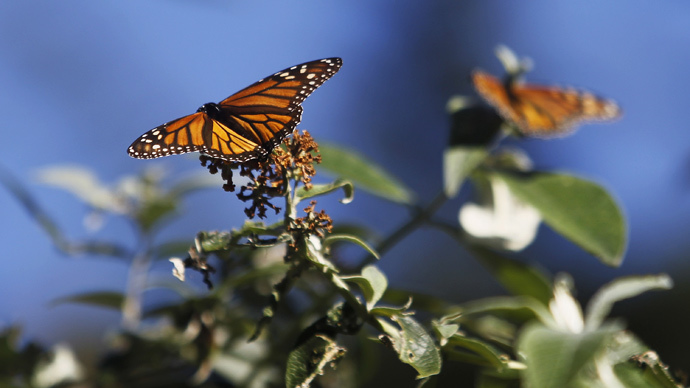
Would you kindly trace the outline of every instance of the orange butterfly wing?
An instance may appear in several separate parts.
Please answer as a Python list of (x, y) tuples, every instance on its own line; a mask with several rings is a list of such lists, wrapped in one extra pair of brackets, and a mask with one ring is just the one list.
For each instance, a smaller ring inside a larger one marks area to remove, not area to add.
[(478, 70), (472, 73), (472, 78), (475, 88), (486, 101), (497, 109), (500, 114), (507, 120), (515, 124), (522, 133), (526, 135), (544, 137), (562, 135), (577, 124), (581, 122), (614, 119), (620, 116), (621, 110), (614, 102), (600, 98), (590, 93), (571, 89), (533, 85), (523, 85), (512, 83), (504, 83), (490, 74)]
[(198, 112), (193, 114), (176, 119), (155, 128), (142, 135), (129, 147), (128, 152), (130, 156), (141, 159), (151, 159), (171, 155), (197, 151), (207, 153), (212, 156), (216, 153), (237, 156), (249, 155), (260, 145), (237, 134), (229, 128), (221, 123), (208, 117), (204, 112)]
[(176, 119), (148, 131), (132, 143), (128, 150), (129, 155), (136, 158), (147, 159), (198, 151), (215, 158), (235, 162), (240, 162), (264, 157), (290, 133), (301, 120), (302, 109), (300, 105), (311, 93), (339, 70), (342, 65), (341, 58), (328, 58), (294, 66), (267, 77), (234, 94), (217, 104), (211, 103), (204, 104), (196, 113)]

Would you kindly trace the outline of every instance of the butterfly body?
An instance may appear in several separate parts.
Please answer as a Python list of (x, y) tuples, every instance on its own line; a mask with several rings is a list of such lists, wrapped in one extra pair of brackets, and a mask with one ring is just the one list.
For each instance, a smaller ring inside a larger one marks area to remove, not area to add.
[(550, 137), (562, 135), (568, 132), (577, 124), (582, 122), (615, 119), (621, 115), (621, 111), (615, 102), (598, 97), (588, 92), (571, 89), (519, 83), (514, 77), (510, 76), (503, 82), (490, 74), (477, 70), (472, 75), (472, 81), (479, 94), (507, 120), (515, 125), (522, 134), (531, 136), (544, 137)]
[(232, 162), (242, 162), (253, 159), (263, 159), (292, 131), (301, 120), (302, 108), (300, 104), (317, 88), (338, 71), (342, 65), (341, 58), (327, 58), (290, 67), (265, 78), (234, 94), (218, 103), (206, 103), (199, 108), (196, 113), (173, 120), (152, 129), (136, 139), (128, 149), (128, 154), (134, 158), (147, 159), (198, 151), (214, 158)]

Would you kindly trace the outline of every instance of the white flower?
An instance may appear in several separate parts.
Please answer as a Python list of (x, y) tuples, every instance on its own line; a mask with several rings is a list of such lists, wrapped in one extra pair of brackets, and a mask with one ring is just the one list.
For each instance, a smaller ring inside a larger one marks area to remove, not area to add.
[(37, 367), (36, 372), (33, 378), (33, 385), (37, 387), (51, 387), (61, 383), (65, 383), (78, 381), (84, 377), (84, 372), (82, 367), (79, 363), (71, 349), (65, 345), (57, 344), (52, 350), (53, 353), (51, 361), (41, 361)]
[(565, 331), (576, 334), (584, 331), (584, 322), (583, 313), (581, 307), (572, 295), (571, 290), (571, 278), (561, 275), (556, 278), (554, 285), (554, 296), (549, 303), (549, 308), (558, 330)]
[(178, 278), (179, 280), (184, 282), (185, 280), (185, 267), (184, 262), (181, 258), (174, 257), (169, 259), (169, 260), (173, 265), (174, 266), (172, 272), (174, 277)]
[(515, 197), (510, 191), (506, 183), (499, 179), (495, 178), (490, 180), (492, 196), (491, 205), (483, 206), (469, 202), (462, 206), (459, 215), (459, 221), (464, 230), (472, 236), (498, 248), (516, 251), (522, 250), (534, 240), (541, 220), (539, 212), (534, 208)]

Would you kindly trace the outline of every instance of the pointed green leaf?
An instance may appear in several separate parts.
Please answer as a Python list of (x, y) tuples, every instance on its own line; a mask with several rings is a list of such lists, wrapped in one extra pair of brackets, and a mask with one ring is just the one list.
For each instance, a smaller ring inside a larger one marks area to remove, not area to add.
[(465, 303), (461, 306), (462, 309), (460, 313), (452, 314), (442, 318), (443, 321), (452, 321), (463, 316), (463, 315), (493, 313), (500, 312), (502, 316), (510, 314), (514, 319), (526, 321), (536, 318), (545, 323), (552, 323), (553, 319), (547, 305), (531, 297), (519, 296), (517, 297), (493, 297), (476, 300)]
[(73, 166), (58, 166), (48, 167), (38, 170), (35, 178), (41, 183), (62, 189), (71, 193), (92, 207), (99, 209), (103, 209), (119, 213), (124, 211), (111, 189), (99, 180), (94, 172), (90, 169), (80, 166), (75, 165)]
[(670, 372), (669, 367), (661, 362), (657, 354), (652, 351), (648, 351), (638, 355), (627, 361), (620, 363), (614, 367), (615, 374), (624, 384), (625, 388), (678, 388), (684, 386), (674, 381)]
[(306, 199), (322, 195), (327, 194), (342, 188), (345, 194), (345, 198), (341, 199), (341, 203), (346, 204), (350, 203), (354, 197), (354, 187), (352, 183), (346, 180), (339, 179), (329, 184), (316, 184), (312, 185), (311, 189), (307, 190), (304, 186), (300, 186), (296, 191), (295, 198), (297, 202)]
[(329, 171), (335, 175), (353, 182), (357, 187), (388, 200), (405, 204), (412, 204), (414, 201), (414, 194), (396, 178), (391, 175), (374, 162), (355, 152), (347, 149), (335, 146), (320, 144), (319, 147), (322, 158), (322, 162), (319, 166)]
[(178, 181), (170, 190), (170, 194), (176, 198), (182, 197), (193, 192), (205, 189), (215, 189), (221, 187), (224, 183), (220, 176), (215, 175), (211, 175), (207, 173), (196, 173), (185, 177)]
[(672, 280), (668, 275), (663, 274), (659, 275), (639, 276), (631, 276), (616, 279), (601, 288), (591, 299), (587, 307), (586, 312), (585, 324), (586, 329), (593, 330), (601, 325), (615, 303), (622, 300), (630, 298), (651, 290), (666, 290), (672, 288)]
[(68, 303), (75, 303), (84, 304), (102, 307), (119, 310), (123, 304), (125, 299), (124, 295), (118, 292), (101, 291), (103, 292), (93, 292), (80, 294), (57, 299), (51, 302), (52, 305), (56, 305)]
[(440, 353), (433, 339), (419, 323), (415, 319), (410, 316), (404, 315), (396, 315), (391, 318), (400, 326), (401, 330), (392, 331), (387, 333), (391, 338), (394, 347), (401, 361), (410, 365), (416, 369), (418, 373), (417, 379), (420, 379), (438, 374), (441, 368), (441, 360)]
[(344, 355), (345, 349), (339, 346), (331, 339), (325, 336), (320, 335), (316, 335), (305, 342), (292, 351), (288, 355), (285, 379), (287, 388), (303, 388), (310, 387), (313, 380), (318, 376), (323, 374), (326, 366), (332, 364)]
[(349, 242), (358, 245), (363, 248), (371, 255), (377, 259), (379, 259), (378, 253), (363, 240), (358, 237), (353, 235), (343, 234), (329, 234), (323, 241), (323, 245), (326, 247), (336, 242)]
[(361, 276), (342, 276), (341, 279), (357, 284), (360, 289), (362, 290), (366, 303), (367, 310), (371, 310), (383, 295), (388, 285), (387, 280), (384, 274), (374, 266), (370, 265), (363, 268)]
[(439, 341), (442, 347), (447, 343), (448, 339), (457, 333), (460, 327), (460, 324), (450, 323), (445, 323), (437, 320), (433, 320), (432, 325), (440, 341)]
[(475, 256), (493, 275), (508, 291), (515, 295), (530, 296), (540, 301), (546, 305), (552, 297), (552, 285), (548, 278), (541, 269), (510, 258), (488, 249), (477, 245), (472, 245), (467, 247)]
[(502, 172), (494, 175), (506, 182), (514, 194), (540, 211), (544, 221), (561, 234), (598, 258), (605, 264), (612, 266), (619, 266), (622, 260), (626, 245), (627, 232), (624, 217), (621, 210), (614, 200), (604, 188), (590, 181), (564, 174), (542, 173), (518, 174)]
[(488, 154), (486, 147), (480, 146), (454, 146), (445, 150), (444, 155), (443, 167), (444, 173), (444, 190), (447, 197), (452, 198), (456, 195), (465, 179), (486, 157)]
[[(468, 358), (463, 360), (462, 354), (454, 353), (455, 358), (462, 361), (472, 362), (479, 365), (492, 366), (496, 368), (500, 368), (504, 367), (509, 359), (510, 359), (508, 355), (500, 351), (491, 345), (480, 340), (469, 338), (459, 334), (456, 334), (449, 338), (448, 344), (473, 353), (468, 355)], [(475, 354), (481, 358), (478, 360), (473, 360), (472, 354)]]
[(559, 388), (566, 387), (587, 362), (592, 362), (599, 351), (606, 347), (613, 337), (622, 328), (610, 325), (595, 331), (578, 333), (574, 333), (550, 329), (539, 323), (534, 323), (526, 326), (518, 339), (517, 350), (528, 368), (524, 372), (524, 381), (528, 386), (544, 388)]

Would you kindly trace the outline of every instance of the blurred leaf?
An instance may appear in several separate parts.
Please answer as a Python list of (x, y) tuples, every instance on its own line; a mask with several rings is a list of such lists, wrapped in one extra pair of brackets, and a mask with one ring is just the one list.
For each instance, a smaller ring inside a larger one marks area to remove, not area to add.
[(181, 256), (186, 255), (192, 243), (189, 239), (178, 239), (165, 242), (155, 247), (156, 257), (158, 259), (168, 259), (174, 256)]
[(366, 250), (369, 254), (379, 260), (379, 254), (363, 240), (356, 236), (343, 234), (329, 234), (323, 241), (323, 245), (326, 247), (338, 242), (349, 242), (358, 245)]
[(518, 325), (514, 324), (515, 321), (509, 317), (504, 318), (491, 314), (480, 316), (462, 320), (462, 327), (468, 331), (478, 336), (483, 339), (488, 340), (496, 344), (500, 344), (508, 348), (512, 348), (516, 339), (518, 330)]
[(64, 190), (71, 193), (92, 207), (99, 209), (103, 209), (118, 213), (124, 213), (125, 211), (123, 207), (112, 190), (98, 179), (95, 173), (90, 169), (80, 166), (53, 166), (40, 169), (36, 175), (38, 181), (46, 185), (50, 185)]
[(499, 313), (502, 315), (510, 315), (516, 320), (525, 321), (530, 320), (536, 317), (542, 322), (554, 322), (550, 312), (545, 304), (531, 297), (518, 296), (516, 297), (494, 297), (475, 300), (462, 304), (460, 313), (451, 314), (442, 318), (442, 321), (454, 321), (461, 318), (465, 315), (474, 314)]
[(443, 346), (447, 343), (448, 339), (454, 335), (459, 331), (460, 325), (455, 323), (443, 323), (436, 320), (432, 320), (432, 325), (439, 339), (441, 346)]
[(120, 310), (126, 297), (121, 293), (117, 292), (101, 291), (103, 292), (94, 292), (79, 294), (57, 299), (51, 302), (52, 305), (56, 305), (68, 303), (74, 303), (90, 305), (108, 308), (118, 310)]
[[(462, 354), (452, 351), (452, 358), (461, 361), (474, 363), (481, 366), (491, 366), (497, 368), (501, 368), (505, 366), (506, 362), (510, 359), (508, 355), (500, 351), (491, 345), (480, 340), (469, 338), (459, 334), (456, 334), (448, 339), (448, 346), (452, 346), (462, 348), (472, 353), (466, 357), (462, 357)], [(480, 356), (478, 360), (474, 359), (476, 355)]]
[[(322, 249), (321, 241), (317, 238), (309, 238), (303, 240), (303, 244), (305, 249), (307, 259), (313, 263), (316, 267), (325, 273), (330, 272), (335, 273), (339, 272), (338, 268), (323, 254)], [(344, 288), (347, 288), (346, 284)]]
[(373, 308), (383, 295), (388, 285), (385, 275), (373, 265), (370, 265), (363, 268), (360, 276), (355, 275), (351, 276), (341, 276), (341, 279), (357, 284), (362, 291), (366, 302), (367, 311)]
[(604, 188), (592, 182), (569, 175), (547, 173), (515, 174), (503, 172), (494, 174), (507, 183), (514, 194), (540, 211), (544, 221), (561, 234), (598, 258), (605, 264), (612, 266), (620, 266), (626, 246), (626, 226), (622, 212), (614, 200)]
[(70, 255), (76, 255), (86, 253), (113, 256), (123, 258), (130, 258), (132, 254), (125, 248), (111, 243), (95, 241), (89, 241), (81, 243), (75, 243), (67, 240), (58, 226), (48, 214), (42, 209), (34, 198), (22, 184), (7, 171), (0, 167), (0, 181), (24, 207), (30, 215), (49, 236), (56, 247), (63, 252)]
[(488, 154), (486, 147), (480, 146), (456, 146), (445, 149), (443, 157), (444, 185), (445, 194), (448, 198), (452, 198), (457, 194), (460, 189), (462, 184), (468, 175), (485, 159)]
[(203, 231), (198, 233), (196, 239), (194, 243), (198, 242), (203, 252), (213, 252), (228, 249), (231, 242), (233, 238), (233, 233), (228, 232), (212, 231)]
[(311, 189), (307, 190), (304, 186), (301, 186), (297, 189), (295, 194), (296, 202), (306, 199), (330, 193), (338, 189), (342, 188), (345, 194), (345, 198), (340, 201), (341, 203), (346, 204), (350, 203), (353, 199), (354, 195), (354, 187), (351, 182), (342, 179), (338, 179), (330, 184), (314, 184)]
[(364, 225), (353, 223), (348, 222), (344, 220), (341, 222), (336, 223), (333, 227), (332, 235), (348, 235), (355, 236), (361, 240), (374, 244), (381, 241), (381, 236), (378, 231)]
[(508, 291), (515, 295), (530, 296), (540, 301), (546, 305), (552, 297), (552, 285), (547, 276), (538, 268), (523, 263), (517, 260), (506, 257), (498, 253), (477, 245), (472, 245), (467, 247), (475, 256), (493, 275)]
[(412, 304), (412, 298), (408, 298), (407, 303), (404, 305), (399, 307), (387, 306), (381, 306), (371, 309), (370, 314), (373, 316), (380, 316), (392, 318), (392, 317), (397, 315), (401, 315), (407, 312), (410, 308)]
[(319, 147), (322, 158), (322, 162), (319, 166), (329, 171), (337, 176), (348, 180), (354, 183), (357, 187), (376, 195), (394, 202), (405, 204), (412, 204), (414, 201), (414, 194), (396, 178), (391, 175), (378, 165), (356, 152), (339, 147), (330, 145), (320, 144)]
[(413, 299), (416, 308), (427, 311), (435, 315), (441, 315), (447, 312), (448, 302), (440, 298), (428, 295), (407, 290), (403, 290), (392, 288), (390, 284), (383, 298), (387, 303), (400, 305), (401, 304), (410, 304)]
[(170, 215), (176, 211), (179, 203), (178, 200), (170, 196), (159, 195), (161, 196), (149, 198), (141, 203), (135, 214), (135, 218), (143, 231), (149, 231), (168, 215)]
[[(44, 348), (33, 342), (22, 340), (21, 331), (21, 327), (8, 325), (0, 329), (0, 386), (5, 387), (34, 387), (26, 382), (34, 373), (37, 363), (49, 356)], [(26, 384), (19, 385), (21, 381)]]
[(544, 388), (559, 388), (566, 387), (585, 364), (594, 361), (595, 356), (611, 342), (615, 333), (619, 332), (622, 328), (612, 325), (605, 326), (595, 331), (575, 333), (551, 329), (539, 323), (533, 323), (526, 326), (518, 339), (517, 350), (528, 368), (524, 372), (524, 383), (530, 386)]
[(184, 177), (171, 187), (169, 194), (176, 198), (181, 198), (193, 192), (204, 189), (215, 189), (221, 187), (224, 182), (219, 176), (206, 173), (197, 173)]
[(316, 335), (305, 342), (289, 353), (287, 361), (285, 380), (287, 388), (307, 387), (311, 386), (312, 381), (318, 376), (323, 374), (326, 366), (333, 363), (343, 356), (346, 350), (338, 346), (334, 340), (322, 335)]
[(597, 292), (591, 299), (586, 309), (585, 326), (586, 330), (593, 330), (600, 326), (608, 315), (614, 303), (626, 299), (631, 298), (651, 290), (666, 290), (672, 288), (672, 280), (668, 275), (662, 274), (660, 275), (636, 276), (625, 277), (616, 279), (601, 288)]
[(614, 367), (615, 375), (625, 384), (625, 388), (682, 388), (681, 384), (676, 383), (672, 376), (670, 375), (668, 367), (660, 361), (658, 355), (652, 351), (648, 351), (625, 362), (619, 364)]
[(438, 374), (441, 368), (441, 360), (440, 353), (433, 339), (419, 323), (415, 319), (410, 316), (404, 315), (396, 315), (390, 318), (399, 325), (402, 330), (397, 330), (388, 325), (382, 325), (386, 330), (401, 361), (410, 365), (415, 368), (418, 374), (417, 378), (420, 379)]
[(505, 373), (507, 377), (498, 376), (494, 369), (486, 368), (482, 370), (477, 378), (476, 384), (475, 388), (515, 388), (520, 387), (517, 374), (514, 370), (507, 370)]
[(225, 280), (227, 284), (236, 287), (253, 284), (258, 280), (266, 278), (271, 278), (279, 275), (284, 276), (290, 268), (290, 264), (279, 262), (257, 268), (252, 269)]

